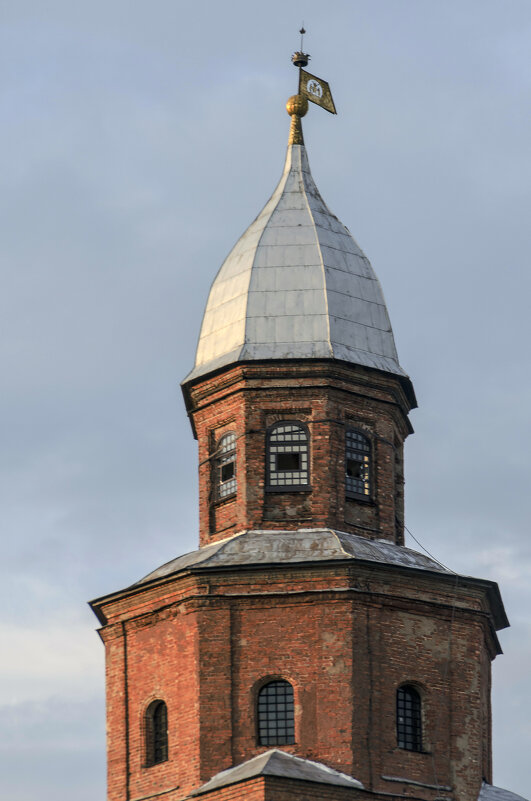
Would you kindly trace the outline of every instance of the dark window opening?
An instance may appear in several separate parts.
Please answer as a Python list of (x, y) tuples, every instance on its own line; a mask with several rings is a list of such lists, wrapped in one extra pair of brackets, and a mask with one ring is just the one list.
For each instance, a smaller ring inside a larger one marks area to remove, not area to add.
[(220, 439), (217, 449), (217, 456), (214, 467), (215, 471), (216, 493), (216, 499), (223, 499), (236, 493), (237, 486), (236, 471), (236, 438), (235, 433), (231, 432), (226, 434)]
[(274, 425), (268, 433), (267, 452), (267, 462), (268, 484), (269, 488), (296, 489), (309, 486), (309, 439), (307, 431), (300, 423), (282, 422)]
[(150, 766), (164, 762), (168, 760), (168, 734), (167, 707), (164, 701), (156, 700), (151, 703), (146, 711), (145, 721), (146, 737), (146, 765)]
[(357, 461), (354, 459), (347, 459), (347, 463), (346, 474), (349, 479), (364, 480), (364, 467), (362, 462)]
[(371, 449), (370, 442), (368, 438), (360, 432), (354, 429), (347, 429), (345, 444), (346, 449), (345, 456), (345, 487), (347, 496), (360, 498), (369, 499), (371, 495), (371, 469), (370, 465)]
[(301, 470), (301, 455), (297, 453), (278, 453), (276, 460), (276, 467), (277, 471), (297, 470)]
[(230, 462), (221, 466), (221, 482), (223, 483), (233, 478), (235, 474), (234, 466), (234, 462)]
[(283, 745), (295, 743), (294, 712), (294, 700), (293, 687), (289, 682), (282, 680), (276, 680), (270, 682), (261, 688), (258, 697), (258, 741), (260, 745)]
[(421, 699), (417, 690), (413, 687), (409, 685), (401, 686), (397, 691), (397, 741), (398, 747), (408, 750), (418, 752), (422, 751), (422, 731), (421, 708)]

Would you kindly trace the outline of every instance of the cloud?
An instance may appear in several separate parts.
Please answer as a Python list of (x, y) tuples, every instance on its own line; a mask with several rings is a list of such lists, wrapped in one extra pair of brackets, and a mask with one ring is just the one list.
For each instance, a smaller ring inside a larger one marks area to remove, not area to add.
[(0, 730), (0, 789), (3, 797), (15, 798), (19, 801), (34, 801), (37, 791), (46, 797), (52, 797), (60, 801), (66, 801), (74, 795), (80, 801), (89, 801), (105, 797), (104, 762), (101, 741), (105, 739), (104, 712), (101, 693), (81, 701), (59, 696), (36, 702), (15, 703), (0, 706), (2, 726)]
[[(103, 653), (86, 600), (130, 584), (158, 564), (197, 546), (197, 453), (177, 385), (190, 369), (208, 286), (229, 249), (260, 209), (280, 175), (289, 121), (282, 105), (297, 83), (288, 57), (296, 45), (301, 11), (274, 0), (259, 21), (254, 4), (133, 4), (124, 0), (79, 4), (22, 0), (4, 7), (0, 54), (3, 168), (0, 319), (1, 430), (0, 485), (3, 671), (5, 796), (21, 801), (45, 794), (58, 800), (104, 797)], [(427, 4), (422, 0), (321, 4), (311, 0), (303, 8), (315, 71), (330, 81), (340, 114), (335, 118), (313, 109), (304, 122), (313, 174), (324, 197), (364, 248), (383, 284), (402, 362), (415, 382), (420, 408), (411, 416), (417, 432), (407, 443), (407, 525), (426, 547), (455, 570), (500, 581), (513, 629), (500, 634), (506, 654), (495, 661), (496, 781), (528, 796), (529, 694), (526, 670), (529, 663), (529, 415), (531, 387), (528, 364), (531, 237), (528, 216), (531, 172), (528, 44), (531, 22), (529, 2)]]
[(82, 626), (80, 619), (69, 624), (45, 623), (42, 627), (0, 624), (0, 636), (4, 653), (8, 656), (3, 663), (3, 679), (0, 691), (0, 705), (19, 705), (23, 703), (43, 702), (60, 691), (61, 703), (64, 708), (70, 701), (77, 702), (93, 696), (102, 689), (104, 668), (103, 651), (95, 640), (93, 632)]

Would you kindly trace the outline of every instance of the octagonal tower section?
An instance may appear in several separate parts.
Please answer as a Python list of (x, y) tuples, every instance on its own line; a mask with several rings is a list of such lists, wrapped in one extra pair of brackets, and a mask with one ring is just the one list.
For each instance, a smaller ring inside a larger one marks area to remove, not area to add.
[(247, 529), (296, 529), (326, 525), (373, 539), (382, 538), (399, 545), (404, 543), (404, 492), (403, 443), (412, 429), (407, 415), (416, 402), (412, 383), (399, 364), (390, 321), (380, 284), (369, 262), (349, 232), (323, 202), (311, 174), (305, 148), (300, 128), (296, 137), (292, 131), (283, 174), (270, 200), (227, 257), (212, 285), (201, 328), (194, 369), (183, 383), (184, 398), (199, 448), (200, 544), (206, 545)]
[[(344, 796), (338, 790), (329, 797), (355, 801), (405, 799), (476, 801), (483, 778), (492, 782), (490, 695), (490, 662), (500, 650), (495, 630), (508, 625), (496, 584), (453, 574), (427, 557), (391, 543), (326, 529), (297, 531), (248, 531), (170, 561), (132, 586), (92, 602), (106, 647), (109, 801), (163, 797), (169, 801), (183, 801), (215, 776), (267, 753), (272, 748), (354, 778), (361, 785)], [(260, 691), (275, 684), (290, 688), (291, 699), (272, 732), (261, 727)], [(418, 694), (420, 716), (414, 744), (400, 739), (397, 697), (406, 686)], [(156, 763), (152, 758), (149, 712), (155, 700), (166, 704), (166, 751)], [(299, 795), (293, 791), (289, 798), (312, 798), (304, 781)]]

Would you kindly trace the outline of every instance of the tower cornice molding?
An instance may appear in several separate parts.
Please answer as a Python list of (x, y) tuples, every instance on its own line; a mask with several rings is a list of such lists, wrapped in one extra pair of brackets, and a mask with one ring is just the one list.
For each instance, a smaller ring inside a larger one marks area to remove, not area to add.
[(304, 388), (330, 388), (367, 397), (379, 402), (396, 406), (400, 411), (404, 427), (403, 437), (414, 432), (408, 417), (409, 410), (416, 407), (416, 397), (410, 395), (401, 377), (364, 367), (334, 360), (263, 361), (233, 364), (213, 374), (197, 379), (192, 383), (183, 385), (182, 389), (186, 406), (194, 430), (193, 413), (236, 392), (261, 389), (264, 385), (260, 382), (267, 382), (267, 388), (297, 392)]

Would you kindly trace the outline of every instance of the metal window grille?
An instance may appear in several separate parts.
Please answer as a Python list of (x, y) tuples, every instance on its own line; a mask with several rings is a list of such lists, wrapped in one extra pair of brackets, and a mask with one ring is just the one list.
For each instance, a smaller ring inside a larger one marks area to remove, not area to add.
[(148, 766), (158, 764), (168, 760), (168, 736), (167, 707), (164, 701), (157, 700), (151, 703), (146, 712), (146, 763)]
[(345, 473), (345, 486), (347, 496), (356, 497), (370, 498), (371, 493), (370, 462), (371, 448), (369, 439), (360, 432), (353, 429), (347, 429), (346, 434)]
[(286, 487), (297, 488), (309, 485), (309, 450), (308, 435), (306, 429), (297, 423), (279, 423), (270, 431), (268, 445), (268, 483), (270, 487)]
[(276, 680), (268, 683), (260, 690), (258, 697), (258, 739), (260, 745), (283, 745), (295, 743), (294, 714), (294, 700), (293, 687), (289, 682), (282, 680)]
[(236, 438), (235, 434), (231, 432), (224, 435), (219, 442), (217, 450), (218, 455), (216, 464), (217, 478), (217, 496), (220, 500), (236, 493), (237, 486), (236, 471)]
[(415, 688), (410, 686), (402, 686), (397, 691), (397, 743), (400, 748), (412, 751), (422, 751), (422, 744), (421, 705), (421, 699), (419, 694)]

